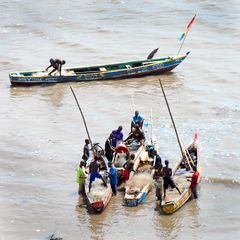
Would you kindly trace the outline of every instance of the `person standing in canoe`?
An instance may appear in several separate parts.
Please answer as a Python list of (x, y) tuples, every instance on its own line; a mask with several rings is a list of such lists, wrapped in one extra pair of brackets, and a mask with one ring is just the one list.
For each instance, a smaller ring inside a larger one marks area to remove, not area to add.
[(113, 157), (114, 149), (112, 145), (112, 141), (114, 136), (113, 136), (112, 132), (107, 140), (106, 139), (105, 146), (105, 155), (108, 160), (108, 161), (112, 161)]
[(162, 163), (160, 155), (157, 153), (157, 150), (153, 150), (153, 154), (152, 152), (153, 156), (153, 161), (154, 159), (153, 164), (153, 168), (157, 169), (157, 168), (160, 164), (162, 167)]
[(82, 196), (85, 196), (86, 192), (85, 194), (85, 179), (87, 178), (87, 174), (85, 169), (86, 163), (83, 161), (81, 161), (77, 168), (77, 172), (76, 181), (79, 185), (78, 193), (79, 195), (82, 194)]
[(179, 194), (181, 195), (181, 192), (174, 182), (172, 178), (172, 169), (168, 167), (169, 163), (169, 161), (167, 160), (165, 160), (165, 167), (163, 167), (163, 172), (164, 188), (164, 198), (166, 198), (166, 191), (169, 187), (169, 185), (172, 189), (175, 188), (176, 188)]
[(89, 139), (85, 139), (85, 144), (83, 150), (83, 157), (81, 158), (84, 158), (88, 160), (90, 155), (89, 142), (90, 144)]
[(122, 142), (123, 140), (123, 135), (122, 128), (123, 130), (122, 126), (119, 126), (117, 130), (113, 130), (112, 132), (113, 136), (112, 143), (112, 147), (113, 147), (115, 148), (121, 140)]
[(48, 61), (50, 61), (50, 65), (44, 70), (49, 71), (47, 70), (51, 67), (54, 69), (47, 75), (51, 76), (52, 73), (58, 70), (61, 77), (62, 64), (63, 65), (66, 63), (65, 60), (55, 59), (52, 58)]
[(94, 182), (96, 177), (97, 178), (98, 178), (102, 180), (105, 186), (107, 186), (107, 185), (102, 176), (99, 172), (100, 164), (99, 165), (97, 156), (94, 156), (94, 161), (91, 162), (89, 167), (90, 175), (89, 189), (89, 193), (90, 192), (93, 180)]
[(117, 174), (117, 170), (111, 161), (108, 162), (109, 171), (109, 173), (108, 171), (111, 186), (113, 194), (114, 195), (118, 194), (117, 193), (117, 187), (118, 181)]
[(191, 183), (190, 187), (192, 190), (192, 191), (194, 198), (198, 198), (198, 188), (199, 176), (199, 172), (197, 170), (196, 166), (193, 166), (193, 170), (194, 172), (191, 179)]
[(139, 113), (140, 112), (136, 110), (135, 113), (136, 114), (132, 117), (131, 128), (131, 132), (133, 127), (134, 129), (135, 125), (136, 125), (140, 126), (138, 127), (142, 129), (144, 119), (143, 118)]
[(134, 166), (134, 162), (135, 156), (136, 155), (132, 154), (130, 155), (130, 159), (125, 162), (123, 166), (124, 170), (123, 174), (124, 180), (125, 183), (129, 178), (130, 177), (130, 173), (133, 171), (135, 172), (133, 168)]
[(153, 179), (155, 180), (154, 182), (156, 193), (157, 200), (156, 209), (161, 206), (163, 191), (163, 172), (162, 165), (161, 163), (157, 165), (154, 172)]

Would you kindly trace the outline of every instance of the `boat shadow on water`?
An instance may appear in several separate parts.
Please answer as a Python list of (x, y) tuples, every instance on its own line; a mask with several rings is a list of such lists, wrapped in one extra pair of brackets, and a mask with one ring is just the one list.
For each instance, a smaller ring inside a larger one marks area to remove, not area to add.
[[(114, 87), (125, 86), (131, 86), (135, 87), (142, 86), (144, 82), (145, 85), (157, 84), (156, 77), (159, 76), (165, 83), (166, 84), (173, 84), (176, 82), (180, 81), (180, 77), (173, 71), (173, 72), (162, 73), (154, 74), (150, 76), (143, 76), (134, 78), (130, 78), (115, 80), (109, 79), (98, 81), (91, 80), (91, 81), (66, 82), (62, 82), (60, 85), (68, 87), (71, 85), (75, 87), (75, 88), (80, 87), (91, 87), (100, 85), (103, 86), (110, 86)], [(36, 90), (40, 88), (49, 88), (56, 85), (59, 85), (59, 83), (40, 83), (42, 84), (36, 83), (32, 83), (31, 85), (27, 84), (15, 85), (9, 85), (10, 91), (14, 96), (17, 92), (17, 94), (20, 95), (25, 93), (26, 89)], [(15, 90), (18, 89), (18, 91)]]

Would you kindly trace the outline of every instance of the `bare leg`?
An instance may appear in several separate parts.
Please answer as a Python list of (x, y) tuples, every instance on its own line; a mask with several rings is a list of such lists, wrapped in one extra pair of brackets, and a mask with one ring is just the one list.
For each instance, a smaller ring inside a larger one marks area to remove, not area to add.
[(92, 182), (93, 181), (90, 181), (89, 184), (89, 191), (90, 193)]
[(101, 178), (105, 186), (107, 186), (107, 184), (103, 178)]
[(178, 187), (176, 185), (176, 188), (179, 194), (181, 195), (182, 194)]

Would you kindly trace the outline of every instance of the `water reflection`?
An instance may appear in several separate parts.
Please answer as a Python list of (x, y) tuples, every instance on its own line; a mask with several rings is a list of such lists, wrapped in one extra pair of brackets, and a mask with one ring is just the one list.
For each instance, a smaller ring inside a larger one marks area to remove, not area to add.
[(164, 215), (163, 213), (155, 212), (153, 219), (153, 226), (158, 234), (159, 234), (159, 237), (166, 239), (178, 239), (183, 233), (184, 235), (186, 225), (188, 229), (194, 229), (200, 226), (199, 217), (199, 212), (198, 201), (200, 200), (193, 199), (186, 204), (180, 209), (176, 212), (171, 215)]
[(13, 98), (18, 98), (23, 99), (29, 97), (33, 97), (41, 100), (45, 102), (50, 103), (54, 106), (58, 106), (57, 107), (61, 106), (64, 98), (65, 93), (67, 89), (65, 88), (67, 87), (62, 84), (57, 84), (53, 85), (42, 85), (26, 87), (15, 87), (13, 86), (9, 88), (10, 97)]
[(86, 200), (84, 199), (80, 196), (78, 200), (78, 201), (77, 205), (75, 209), (77, 213), (77, 217), (79, 221), (79, 226), (87, 226), (91, 236), (91, 239), (103, 239), (104, 233), (103, 229), (106, 224), (105, 221), (106, 217), (107, 219), (108, 214), (106, 210), (106, 209), (101, 213), (97, 213), (93, 212), (88, 206), (87, 207)]

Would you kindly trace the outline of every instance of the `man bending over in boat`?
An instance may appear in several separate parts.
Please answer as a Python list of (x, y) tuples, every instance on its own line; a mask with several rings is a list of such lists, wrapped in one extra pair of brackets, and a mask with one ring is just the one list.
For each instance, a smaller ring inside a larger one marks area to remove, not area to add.
[(113, 137), (112, 142), (112, 147), (115, 148), (119, 143), (119, 142), (123, 141), (123, 135), (122, 128), (123, 130), (122, 126), (119, 126), (117, 130), (113, 130), (112, 133)]
[(139, 128), (141, 127), (137, 126), (139, 125), (135, 125), (135, 129), (134, 127), (132, 131), (130, 134), (130, 135), (123, 141), (127, 143), (130, 140), (136, 140), (141, 143), (139, 144), (142, 145), (143, 145), (145, 141), (145, 136), (143, 130)]
[(132, 118), (131, 127), (131, 131), (135, 126), (136, 125), (137, 125), (142, 129), (144, 119), (142, 117), (139, 113), (140, 112), (136, 110), (135, 113), (135, 114)]
[(47, 75), (51, 76), (52, 73), (58, 70), (61, 77), (61, 73), (62, 65), (64, 65), (66, 63), (65, 60), (55, 59), (52, 58), (48, 61), (50, 61), (50, 65), (44, 70), (49, 71), (47, 70), (51, 67), (54, 69)]
[(164, 188), (164, 199), (166, 196), (166, 191), (169, 187), (170, 186), (173, 190), (173, 187), (174, 189), (175, 187), (181, 196), (181, 192), (174, 182), (172, 178), (172, 169), (168, 167), (169, 163), (169, 161), (167, 160), (165, 160), (165, 167), (163, 167), (163, 172)]
[(89, 190), (90, 193), (92, 182), (95, 181), (95, 178), (98, 178), (102, 180), (105, 186), (107, 186), (107, 185), (102, 176), (99, 172), (100, 166), (100, 165), (97, 160), (98, 159), (97, 156), (94, 156), (94, 161), (92, 162), (91, 163), (89, 167), (90, 175)]

